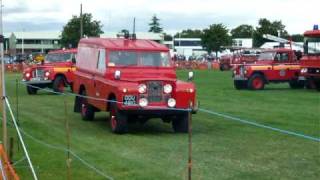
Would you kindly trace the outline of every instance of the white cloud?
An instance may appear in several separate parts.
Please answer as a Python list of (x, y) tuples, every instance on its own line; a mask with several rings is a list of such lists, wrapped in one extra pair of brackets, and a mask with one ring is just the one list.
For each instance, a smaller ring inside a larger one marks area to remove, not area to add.
[[(83, 1), (74, 0), (4, 0), (4, 22), (10, 22), (10, 24), (17, 22), (39, 22), (38, 24), (44, 23), (47, 25), (51, 21), (56, 25), (65, 23), (74, 15), (79, 14), (80, 4), (82, 2), (84, 12), (92, 13), (95, 19), (100, 20), (104, 25), (104, 29), (108, 31), (116, 31), (125, 28), (131, 29), (133, 16), (137, 18), (137, 29), (146, 31), (148, 28), (148, 23), (152, 15), (155, 14), (159, 17), (164, 28), (168, 31), (174, 31), (186, 28), (203, 28), (214, 23), (222, 23), (231, 28), (244, 23), (251, 24), (256, 26), (259, 18), (266, 18), (272, 20), (280, 20), (286, 25), (286, 29), (291, 33), (303, 33), (306, 29), (310, 29), (314, 23), (320, 23), (320, 19), (318, 13), (317, 0), (309, 0), (307, 4), (301, 0), (271, 0), (267, 1), (247, 0), (236, 1), (234, 0), (138, 0), (131, 1), (125, 0), (81, 0)], [(61, 29), (61, 26), (54, 28)]]

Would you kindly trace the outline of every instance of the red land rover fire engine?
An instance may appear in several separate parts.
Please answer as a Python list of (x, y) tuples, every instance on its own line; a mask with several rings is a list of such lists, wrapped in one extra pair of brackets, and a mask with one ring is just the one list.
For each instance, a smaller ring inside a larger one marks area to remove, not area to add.
[(70, 49), (66, 50), (61, 50), (53, 51), (49, 52), (45, 58), (45, 62), (41, 64), (32, 65), (23, 70), (23, 81), (32, 86), (27, 86), (27, 90), (28, 94), (36, 94), (38, 89), (35, 87), (43, 88), (48, 87), (52, 88), (56, 92), (63, 92), (66, 86), (70, 85), (72, 89), (72, 86), (74, 79), (75, 64), (76, 58), (77, 49)]
[[(186, 110), (190, 108), (194, 112), (196, 111), (195, 98), (196, 89), (194, 84), (190, 82), (184, 82), (177, 79), (175, 70), (169, 54), (169, 49), (163, 45), (149, 40), (140, 40), (124, 38), (112, 39), (94, 38), (83, 39), (79, 42), (75, 76), (74, 88), (74, 92), (78, 93), (83, 96), (76, 97), (74, 111), (81, 113), (82, 119), (87, 120), (92, 120), (96, 111), (110, 111), (109, 117), (112, 131), (115, 133), (124, 133), (128, 131), (128, 122), (145, 122), (150, 118), (161, 118), (165, 122), (171, 122), (175, 132), (187, 132), (189, 114)], [(192, 78), (193, 74), (191, 71), (188, 78)], [(89, 98), (94, 97), (95, 99)]]
[(220, 69), (221, 71), (228, 70), (232, 69), (239, 65), (244, 64), (254, 63), (257, 59), (258, 55), (260, 52), (260, 50), (256, 49), (252, 49), (246, 48), (248, 49), (240, 48), (234, 48), (234, 47), (230, 49), (234, 52), (230, 55), (225, 55), (221, 57), (220, 62)]
[(304, 49), (304, 56), (302, 57), (301, 64), (301, 75), (306, 78), (307, 82), (307, 86), (308, 88), (312, 88), (314, 87), (318, 90), (320, 90), (320, 30), (319, 30), (317, 25), (315, 25), (314, 30), (310, 31), (306, 31), (304, 34), (305, 38)]
[(300, 70), (299, 58), (295, 54), (294, 50), (281, 48), (279, 49), (273, 49), (264, 51), (260, 54), (256, 63), (237, 66), (233, 73), (234, 85), (236, 89), (241, 89), (248, 88), (254, 90), (259, 90), (264, 89), (264, 85), (272, 82), (276, 83), (281, 82), (288, 82), (291, 88), (304, 88), (304, 81), (299, 80)]

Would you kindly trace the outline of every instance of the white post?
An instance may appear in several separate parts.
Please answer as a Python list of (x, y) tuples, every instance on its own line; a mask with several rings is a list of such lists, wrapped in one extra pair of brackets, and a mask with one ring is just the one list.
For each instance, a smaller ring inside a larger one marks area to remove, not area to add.
[[(4, 60), (4, 56), (3, 41), (1, 41), (0, 44), (0, 48), (1, 68), (1, 75), (0, 86), (2, 86), (2, 124), (3, 143), (6, 153), (8, 149), (7, 146), (7, 125), (6, 110), (5, 99), (4, 97), (6, 96), (5, 87), (5, 71)], [(2, 0), (0, 0), (0, 35), (3, 36), (3, 30), (2, 13)], [(4, 38), (3, 39), (4, 41)]]

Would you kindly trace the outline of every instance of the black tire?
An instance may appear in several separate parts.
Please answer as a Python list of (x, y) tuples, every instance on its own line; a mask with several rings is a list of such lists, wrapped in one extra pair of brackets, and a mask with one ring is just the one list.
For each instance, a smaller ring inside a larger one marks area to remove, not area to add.
[(224, 68), (222, 64), (220, 64), (220, 71), (224, 71)]
[(242, 81), (234, 80), (234, 86), (237, 90), (246, 89), (247, 87), (247, 81)]
[(189, 129), (189, 119), (190, 113), (185, 113), (183, 114), (176, 117), (178, 118), (173, 119), (172, 123), (172, 127), (174, 131), (174, 132), (179, 133), (188, 133)]
[(305, 85), (307, 89), (316, 89), (316, 85), (314, 80), (312, 79), (307, 79)]
[(316, 81), (315, 82), (315, 86), (318, 91), (320, 91), (320, 80)]
[(63, 93), (65, 91), (66, 83), (65, 78), (62, 76), (58, 76), (54, 79), (53, 84), (53, 89), (56, 93), (57, 92)]
[(248, 88), (252, 90), (262, 90), (264, 89), (265, 81), (263, 75), (258, 74), (254, 74), (249, 78), (248, 83)]
[(29, 95), (33, 95), (37, 94), (38, 89), (34, 87), (28, 86), (28, 84), (26, 88), (27, 88), (27, 92)]
[[(88, 102), (87, 98), (83, 97), (80, 97), (81, 109), (81, 113), (80, 111), (82, 119), (86, 121), (90, 121), (94, 119), (95, 111), (94, 107), (88, 103)], [(86, 92), (84, 89), (81, 94), (82, 96), (86, 96)]]
[(305, 84), (305, 82), (304, 81), (294, 80), (290, 80), (289, 83), (290, 88), (295, 89), (300, 89), (304, 88)]
[(119, 134), (123, 134), (128, 132), (128, 117), (126, 115), (119, 111), (116, 105), (116, 103), (112, 102), (110, 105), (110, 112), (109, 116), (111, 129), (113, 133)]

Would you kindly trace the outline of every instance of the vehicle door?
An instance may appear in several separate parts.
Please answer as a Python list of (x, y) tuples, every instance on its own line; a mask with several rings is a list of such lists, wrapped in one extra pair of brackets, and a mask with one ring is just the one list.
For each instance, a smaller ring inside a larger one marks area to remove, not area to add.
[(287, 52), (277, 52), (274, 59), (272, 66), (272, 76), (270, 80), (277, 80), (281, 81), (286, 80), (288, 79), (289, 67), (290, 62), (289, 57), (289, 53)]
[(107, 95), (107, 93), (105, 89), (104, 90), (105, 85), (105, 81), (106, 63), (106, 50), (102, 48), (98, 50), (98, 58), (96, 68), (96, 73), (94, 77), (94, 90), (96, 101), (95, 101), (98, 108), (102, 109), (105, 107), (106, 103), (104, 100), (106, 99)]

